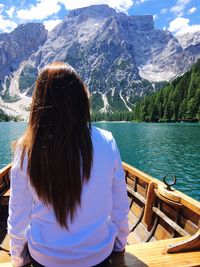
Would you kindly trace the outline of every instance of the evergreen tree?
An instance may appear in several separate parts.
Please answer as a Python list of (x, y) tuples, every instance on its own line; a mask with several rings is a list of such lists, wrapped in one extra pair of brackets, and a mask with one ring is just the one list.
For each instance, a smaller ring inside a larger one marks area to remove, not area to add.
[(196, 101), (194, 97), (193, 97), (188, 101), (187, 105), (186, 114), (186, 119), (190, 121), (191, 121), (195, 120), (197, 111), (198, 111), (198, 107), (196, 105)]
[(163, 88), (157, 92), (140, 100), (135, 106), (133, 110), (134, 118), (139, 121), (149, 121), (153, 122), (162, 121), (200, 121), (199, 109), (200, 103), (200, 58), (188, 72), (174, 80), (171, 84), (168, 84)]
[(164, 118), (163, 118), (165, 122), (171, 121), (172, 115), (172, 103), (169, 101), (168, 101), (165, 107), (164, 114)]
[(180, 121), (185, 119), (186, 112), (187, 106), (186, 100), (184, 99), (179, 109), (178, 116), (178, 120), (180, 120)]

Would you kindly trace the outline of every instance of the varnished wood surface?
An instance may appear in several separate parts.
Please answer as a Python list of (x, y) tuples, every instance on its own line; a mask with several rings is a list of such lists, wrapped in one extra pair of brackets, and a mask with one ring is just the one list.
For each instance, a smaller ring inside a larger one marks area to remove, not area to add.
[[(10, 250), (10, 239), (8, 235), (9, 234), (7, 234), (2, 243), (1, 246), (4, 250), (1, 250), (0, 248), (0, 263), (5, 263), (10, 261), (10, 254), (7, 252), (8, 251)], [(8, 250), (6, 251), (5, 250), (6, 250)]]
[(157, 189), (154, 189), (154, 191), (157, 197), (165, 203), (166, 203), (177, 208), (181, 208), (182, 206), (183, 205), (178, 202), (165, 197), (166, 196), (161, 195)]
[(191, 237), (189, 239), (178, 242), (175, 244), (171, 244), (173, 245), (168, 246), (167, 253), (177, 253), (181, 252), (192, 251), (196, 249), (200, 250), (200, 228), (197, 233)]
[[(111, 263), (110, 261), (109, 267), (143, 267), (147, 266), (156, 267), (167, 267), (171, 266), (182, 267), (196, 266), (200, 266), (200, 251), (190, 252), (171, 254), (166, 253), (167, 246), (174, 243), (179, 242), (182, 240), (186, 240), (188, 237), (164, 240), (136, 245), (131, 245), (126, 247), (126, 250), (124, 254), (118, 253), (113, 254), (111, 258)], [(1, 263), (0, 266), (3, 267), (12, 267), (11, 263)]]
[(125, 258), (126, 258), (126, 254), (129, 259), (128, 261), (129, 261), (131, 256), (132, 256), (132, 260), (131, 261), (132, 265), (115, 265), (116, 267), (125, 266), (154, 266), (158, 267), (171, 266), (181, 267), (188, 266), (200, 266), (200, 251), (190, 252), (171, 254), (167, 254), (166, 251), (167, 246), (171, 244), (176, 244), (174, 243), (179, 242), (182, 240), (189, 239), (188, 238), (182, 237), (181, 238), (161, 240), (159, 241), (142, 244), (136, 245), (127, 246)]
[[(150, 183), (152, 180), (155, 184), (155, 188), (158, 188), (158, 184), (159, 185), (163, 186), (163, 182), (151, 176), (136, 168), (128, 164), (123, 162), (123, 167), (125, 171), (129, 172), (134, 176), (138, 177), (145, 182)], [(177, 190), (176, 190), (173, 192), (179, 196), (180, 196), (180, 203), (184, 206), (193, 211), (197, 214), (200, 215), (200, 202)]]
[(179, 242), (188, 238), (182, 237), (183, 238), (170, 239), (136, 245), (131, 245), (126, 247), (126, 251), (124, 255), (114, 255), (112, 258), (112, 264), (109, 266), (116, 267), (132, 267), (136, 266), (138, 267), (151, 266), (164, 267), (175, 266), (177, 267), (200, 266), (200, 251), (183, 253), (169, 254), (166, 253), (167, 246), (174, 243)]
[(12, 163), (9, 163), (9, 164), (4, 167), (5, 168), (0, 169), (0, 178), (1, 178), (10, 171), (11, 167), (12, 167)]
[(164, 197), (172, 201), (176, 202), (180, 202), (180, 197), (176, 192), (176, 190), (167, 190), (166, 185), (158, 185), (158, 189), (157, 189), (159, 194)]

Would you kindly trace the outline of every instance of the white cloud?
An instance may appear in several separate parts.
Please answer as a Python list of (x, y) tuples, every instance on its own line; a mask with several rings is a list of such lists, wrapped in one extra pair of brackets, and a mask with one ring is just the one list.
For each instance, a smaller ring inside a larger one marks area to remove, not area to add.
[(17, 17), (24, 20), (42, 20), (54, 14), (56, 14), (60, 11), (61, 7), (59, 3), (60, 2), (62, 1), (57, 0), (50, 0), (52, 1), (46, 0), (38, 0), (36, 5), (31, 5), (29, 9), (22, 9), (17, 11)]
[(13, 16), (14, 11), (15, 13), (15, 7), (13, 6), (8, 10), (6, 12), (11, 19)]
[(78, 0), (74, 1), (66, 0), (60, 0), (60, 2), (64, 4), (66, 9), (69, 10), (70, 10), (74, 9), (88, 6), (93, 5), (106, 4), (111, 7), (117, 10), (118, 11), (123, 12), (127, 12), (129, 8), (133, 5), (133, 1), (131, 0)]
[(153, 18), (154, 21), (160, 17), (156, 14), (155, 15), (154, 13)]
[(136, 0), (135, 4), (139, 4), (150, 1), (152, 0)]
[(190, 14), (191, 14), (197, 11), (197, 8), (195, 7), (191, 7), (193, 8), (189, 9), (187, 13)]
[(200, 24), (190, 25), (189, 26), (190, 20), (187, 18), (179, 17), (170, 22), (168, 30), (175, 34), (176, 35), (184, 34), (184, 33), (200, 31)]
[(50, 20), (43, 21), (44, 24), (46, 29), (49, 31), (50, 31), (62, 21), (63, 20), (56, 19), (52, 20), (54, 19)]
[(163, 8), (160, 13), (162, 14), (166, 14), (168, 11), (168, 9), (164, 8)]
[(8, 19), (5, 19), (1, 14), (0, 16), (0, 32), (9, 32), (13, 30), (17, 27), (17, 24), (14, 22)]
[[(47, 29), (50, 30), (58, 24), (62, 20), (49, 18), (50, 16), (55, 15), (61, 10), (61, 4), (63, 4), (67, 10), (72, 10), (78, 8), (94, 5), (106, 4), (120, 12), (124, 12), (126, 13), (131, 6), (136, 3), (136, 0), (78, 0), (74, 1), (68, 0), (36, 0), (36, 4), (32, 4), (26, 9), (21, 8), (17, 10), (14, 6), (6, 10), (5, 9), (5, 5), (0, 3), (0, 32), (8, 32), (12, 30), (17, 27), (17, 23), (13, 22), (13, 17), (15, 17), (15, 21), (20, 21), (21, 24), (25, 21), (32, 21), (36, 20), (43, 21)], [(2, 14), (3, 8), (9, 17), (10, 18), (5, 18)], [(148, 1), (149, 0), (137, 0), (141, 2)], [(24, 0), (20, 2), (23, 3)], [(12, 18), (12, 20), (9, 19)], [(22, 6), (24, 5), (19, 5)]]
[(24, 9), (18, 10), (17, 15), (18, 18), (25, 20), (41, 20), (45, 19), (54, 14), (56, 14), (60, 11), (61, 7), (60, 4), (63, 4), (67, 10), (72, 10), (78, 8), (89, 6), (91, 5), (106, 4), (115, 9), (118, 11), (125, 12), (133, 5), (133, 1), (131, 0), (78, 0), (74, 1), (68, 0), (38, 0), (36, 5), (30, 5), (30, 9)]
[(4, 17), (2, 14), (2, 11), (4, 11), (5, 5), (0, 3), (0, 32), (10, 32), (16, 28), (17, 27), (17, 23), (16, 23), (9, 19)]
[(178, 16), (183, 16), (184, 11), (187, 5), (188, 4), (192, 1), (190, 0), (178, 0), (175, 6), (173, 6), (170, 10), (171, 12)]

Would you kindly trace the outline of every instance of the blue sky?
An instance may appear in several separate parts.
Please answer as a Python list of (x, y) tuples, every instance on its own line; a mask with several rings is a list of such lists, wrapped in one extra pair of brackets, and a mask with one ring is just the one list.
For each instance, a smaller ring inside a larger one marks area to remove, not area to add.
[(130, 15), (139, 15), (150, 14), (154, 16), (155, 28), (166, 29), (171, 31), (176, 35), (191, 32), (200, 31), (200, 0), (0, 0), (0, 32), (10, 32), (20, 24), (30, 22), (43, 22), (48, 30), (50, 30), (59, 23), (70, 10), (77, 8), (94, 4), (107, 4), (111, 7), (115, 8), (118, 12), (124, 12)]

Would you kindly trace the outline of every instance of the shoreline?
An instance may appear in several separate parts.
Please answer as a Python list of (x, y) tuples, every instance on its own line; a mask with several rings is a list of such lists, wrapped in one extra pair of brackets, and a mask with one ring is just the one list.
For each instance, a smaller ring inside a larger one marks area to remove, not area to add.
[[(137, 121), (110, 121), (102, 120), (100, 121), (91, 121), (91, 123), (130, 123), (147, 124), (173, 124), (171, 125), (176, 124), (200, 124), (200, 121), (179, 121), (181, 122), (177, 121), (161, 122), (153, 122)], [(20, 123), (18, 122), (28, 123), (28, 120), (18, 120), (16, 121), (12, 120), (6, 121), (6, 120), (4, 121), (0, 121), (0, 123)]]

